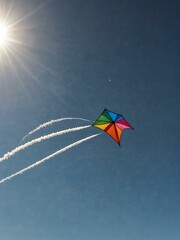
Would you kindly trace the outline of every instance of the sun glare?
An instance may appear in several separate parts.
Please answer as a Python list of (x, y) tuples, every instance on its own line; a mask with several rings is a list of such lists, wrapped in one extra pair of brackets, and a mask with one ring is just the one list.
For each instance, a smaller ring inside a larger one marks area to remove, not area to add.
[[(14, 1), (10, 1), (0, 0), (0, 85), (3, 78), (5, 80), (7, 75), (12, 74), (13, 78), (15, 76), (21, 84), (23, 81), (20, 77), (25, 73), (31, 78), (37, 80), (38, 78), (32, 70), (33, 66), (39, 66), (38, 70), (39, 69), (46, 69), (42, 62), (39, 62), (37, 56), (38, 51), (34, 51), (39, 47), (39, 42), (37, 37), (36, 39), (37, 30), (39, 30), (42, 23), (40, 21), (37, 25), (36, 18), (33, 17), (35, 14), (38, 20), (38, 13), (47, 5), (49, 1), (46, 1), (35, 8), (33, 10), (29, 11), (30, 6), (26, 8), (26, 4), (18, 7)], [(26, 10), (26, 14), (21, 15), (24, 9)], [(41, 45), (40, 49), (42, 49)]]
[(6, 43), (7, 45), (8, 39), (8, 27), (5, 23), (1, 22), (0, 23), (0, 47), (5, 47)]

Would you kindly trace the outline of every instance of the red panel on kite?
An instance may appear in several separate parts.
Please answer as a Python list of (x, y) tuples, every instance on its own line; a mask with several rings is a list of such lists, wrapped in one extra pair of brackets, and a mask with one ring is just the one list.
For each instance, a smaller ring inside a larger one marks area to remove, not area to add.
[(123, 130), (129, 128), (133, 129), (131, 125), (126, 121), (122, 115), (112, 112), (106, 109), (105, 109), (101, 115), (98, 118), (92, 125), (93, 126), (100, 129), (104, 131), (108, 134), (120, 145), (120, 141), (122, 132)]

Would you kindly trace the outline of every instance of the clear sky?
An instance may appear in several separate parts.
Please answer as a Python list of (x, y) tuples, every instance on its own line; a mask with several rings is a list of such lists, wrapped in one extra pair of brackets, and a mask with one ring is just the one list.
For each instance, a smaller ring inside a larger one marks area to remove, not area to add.
[[(140, 240), (180, 240), (180, 161), (179, 141), (180, 123), (179, 95), (180, 85), (179, 51), (180, 33), (179, 29), (180, 19), (180, 2), (176, 0), (153, 0), (149, 1), (139, 0), (56, 0), (47, 2), (35, 0), (26, 0), (6, 1), (0, 0), (0, 20), (7, 16), (12, 27), (9, 34), (13, 41), (9, 41), (4, 51), (0, 50), (0, 156), (18, 146), (23, 136), (43, 122), (64, 117), (75, 117), (84, 118), (94, 121), (105, 108), (123, 115), (135, 130), (127, 130), (122, 133), (121, 147), (105, 133), (59, 155), (37, 167), (0, 185), (0, 235), (2, 240)], [(67, 134), (39, 143), (17, 154), (8, 160), (0, 163), (0, 179), (17, 171), (77, 140), (102, 131), (92, 127), (81, 131)], [(88, 124), (84, 122), (68, 120), (53, 125), (34, 134), (30, 139), (52, 132)]]

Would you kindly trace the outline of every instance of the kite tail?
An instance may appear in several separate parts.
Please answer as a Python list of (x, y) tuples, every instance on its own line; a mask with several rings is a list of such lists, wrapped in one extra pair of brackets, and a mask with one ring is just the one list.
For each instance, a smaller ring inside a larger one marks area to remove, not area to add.
[(71, 132), (73, 132), (85, 129), (91, 127), (91, 125), (85, 125), (87, 126), (83, 126), (72, 128), (67, 129), (60, 131), (56, 132), (46, 135), (40, 137), (32, 140), (28, 142), (17, 147), (11, 151), (6, 153), (5, 155), (4, 153), (4, 156), (0, 158), (0, 162), (1, 162), (8, 159), (12, 156), (16, 154), (16, 153), (29, 147), (44, 140), (45, 140), (58, 136)]
[(24, 168), (21, 170), (1, 180), (0, 179), (0, 184), (6, 181), (11, 179), (12, 178), (25, 172), (35, 167), (52, 158), (70, 149), (71, 148), (72, 148), (84, 142), (101, 134), (103, 133), (99, 133), (99, 134), (92, 135), (88, 137), (81, 139), (63, 148), (44, 158), (25, 168)]
[(22, 142), (30, 135), (41, 129), (53, 124), (59, 122), (66, 120), (79, 120), (91, 122), (92, 121), (82, 118), (59, 118), (61, 119), (51, 120), (40, 125), (38, 127), (31, 131), (23, 137), (21, 141), (20, 140), (20, 144)]

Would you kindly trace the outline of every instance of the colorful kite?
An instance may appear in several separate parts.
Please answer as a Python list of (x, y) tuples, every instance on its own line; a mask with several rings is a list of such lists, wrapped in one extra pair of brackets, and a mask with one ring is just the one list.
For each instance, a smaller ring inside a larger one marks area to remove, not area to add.
[(133, 129), (133, 127), (126, 121), (122, 115), (115, 113), (106, 109), (105, 108), (103, 112), (98, 118), (92, 125), (93, 126), (97, 128), (99, 128), (104, 131), (108, 134), (120, 145), (120, 141), (122, 132), (123, 130), (129, 128)]

